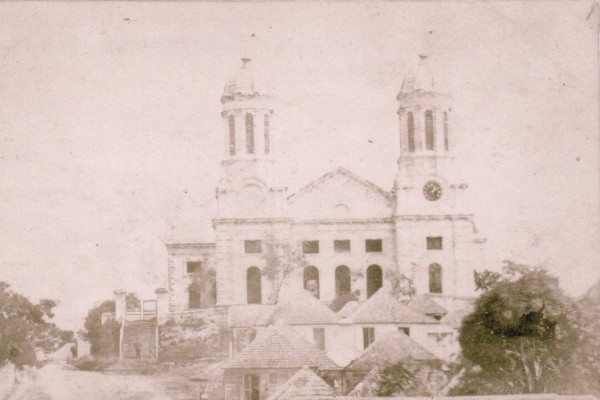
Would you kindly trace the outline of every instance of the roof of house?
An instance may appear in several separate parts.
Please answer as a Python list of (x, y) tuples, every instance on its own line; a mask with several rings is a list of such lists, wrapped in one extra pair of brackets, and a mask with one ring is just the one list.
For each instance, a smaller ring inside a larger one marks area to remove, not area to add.
[(352, 301), (348, 301), (337, 313), (338, 317), (343, 318), (349, 317), (353, 312), (357, 310), (360, 305), (361, 304), (357, 301), (353, 300)]
[(424, 324), (433, 323), (438, 323), (434, 319), (410, 308), (404, 305), (393, 296), (385, 289), (381, 288), (373, 295), (353, 312), (349, 318), (351, 322), (359, 324), (380, 323), (420, 323)]
[(272, 325), (258, 332), (257, 337), (232, 359), (227, 361), (223, 367), (225, 369), (254, 369), (258, 368), (269, 369), (281, 369), (300, 368), (304, 366), (315, 367), (321, 370), (340, 370), (339, 366), (326, 356), (325, 352), (320, 350), (290, 329), (283, 326)]
[(460, 309), (456, 309), (451, 311), (443, 317), (440, 321), (443, 324), (451, 327), (457, 329), (461, 327), (462, 322), (471, 312), (470, 310), (464, 308)]
[(304, 367), (296, 373), (274, 393), (267, 398), (267, 400), (288, 400), (299, 399), (322, 400), (332, 400), (336, 398), (334, 390), (330, 386), (311, 370), (307, 367)]
[(390, 366), (402, 361), (435, 361), (440, 359), (433, 354), (414, 341), (402, 332), (392, 332), (381, 338), (377, 338), (372, 344), (367, 347), (360, 356), (349, 364), (347, 368), (353, 370), (370, 371), (374, 366), (385, 367)]
[(231, 328), (239, 328), (254, 327), (257, 321), (258, 321), (266, 315), (269, 315), (273, 310), (275, 306), (274, 305), (252, 304), (247, 305), (238, 305), (229, 307), (227, 315), (228, 327)]
[(256, 325), (269, 325), (277, 322), (282, 321), (287, 325), (304, 325), (333, 324), (338, 321), (338, 316), (328, 307), (323, 304), (307, 291), (303, 289), (294, 293), (283, 299), (268, 312), (264, 314), (261, 318), (257, 320)]
[(407, 305), (414, 310), (424, 314), (429, 315), (435, 314), (438, 315), (442, 314), (444, 315), (448, 313), (446, 309), (434, 301), (429, 295), (425, 294), (421, 294), (414, 297)]

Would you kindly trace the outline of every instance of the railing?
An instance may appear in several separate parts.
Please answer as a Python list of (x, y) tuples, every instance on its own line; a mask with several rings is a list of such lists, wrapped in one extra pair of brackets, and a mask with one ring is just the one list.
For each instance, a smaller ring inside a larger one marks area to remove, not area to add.
[(157, 318), (157, 304), (156, 300), (144, 300), (141, 304), (140, 310), (130, 311), (125, 311), (125, 321), (150, 320)]

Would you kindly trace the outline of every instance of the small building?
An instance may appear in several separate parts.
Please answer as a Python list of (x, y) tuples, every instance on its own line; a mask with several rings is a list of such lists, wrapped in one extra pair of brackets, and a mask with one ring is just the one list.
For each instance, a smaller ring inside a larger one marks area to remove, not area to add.
[(320, 350), (289, 328), (272, 325), (258, 332), (255, 340), (223, 365), (224, 375), (224, 394), (226, 400), (257, 400), (265, 398), (274, 393), (297, 372), (304, 367), (310, 368), (320, 373), (333, 376), (336, 381), (341, 382), (341, 368), (329, 358), (324, 351)]
[(407, 372), (412, 384), (407, 386), (407, 395), (430, 395), (435, 393), (428, 392), (431, 388), (438, 389), (447, 383), (448, 379), (440, 367), (442, 363), (440, 359), (411, 339), (404, 332), (392, 332), (378, 339), (373, 343), (356, 359), (351, 362), (345, 369), (346, 389), (351, 395), (362, 396), (368, 396), (373, 395), (370, 383), (374, 381), (384, 368), (400, 364)]
[(378, 338), (384, 336), (389, 333), (400, 332), (404, 333), (417, 343), (443, 360), (450, 360), (458, 353), (459, 349), (456, 339), (456, 329), (442, 324), (437, 320), (403, 304), (383, 288), (376, 292), (373, 296), (363, 303), (348, 317), (339, 323), (345, 323), (352, 334), (345, 335), (353, 340), (353, 346), (345, 345), (354, 350), (353, 359)]

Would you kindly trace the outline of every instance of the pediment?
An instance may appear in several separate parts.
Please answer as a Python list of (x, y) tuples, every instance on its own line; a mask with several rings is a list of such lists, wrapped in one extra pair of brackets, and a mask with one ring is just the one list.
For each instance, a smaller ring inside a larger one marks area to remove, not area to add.
[(341, 220), (360, 219), (386, 218), (391, 216), (393, 211), (393, 196), (374, 184), (358, 177), (346, 169), (339, 168), (310, 183), (295, 193), (288, 197), (289, 210), (292, 218), (305, 220), (320, 219), (337, 219)]

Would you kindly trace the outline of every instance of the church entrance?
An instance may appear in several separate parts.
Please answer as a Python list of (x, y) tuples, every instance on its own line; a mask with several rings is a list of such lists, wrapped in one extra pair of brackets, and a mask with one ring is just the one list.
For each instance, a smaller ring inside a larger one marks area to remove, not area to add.
[(262, 302), (261, 272), (259, 268), (253, 266), (247, 269), (247, 304), (261, 304)]
[(195, 270), (197, 271), (190, 274), (192, 281), (188, 288), (188, 309), (213, 308), (216, 304), (216, 272), (212, 269), (207, 269), (199, 267)]
[(369, 298), (382, 287), (382, 270), (380, 266), (375, 264), (368, 267), (367, 272), (367, 298)]

